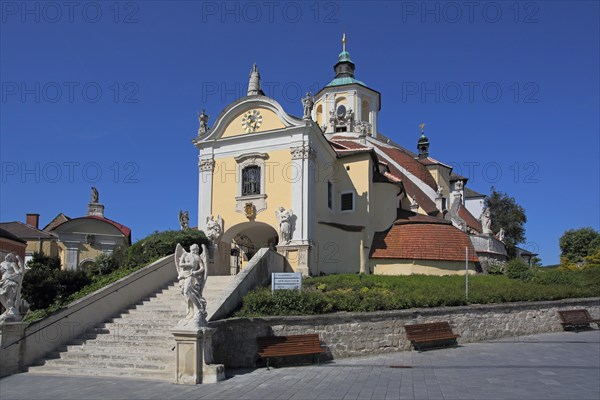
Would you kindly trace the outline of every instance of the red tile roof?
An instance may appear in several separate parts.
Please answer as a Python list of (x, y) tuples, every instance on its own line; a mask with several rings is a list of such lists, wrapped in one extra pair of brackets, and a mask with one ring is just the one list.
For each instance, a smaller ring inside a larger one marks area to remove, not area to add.
[(371, 248), (370, 258), (379, 259), (435, 260), (440, 261), (465, 261), (465, 248), (469, 248), (469, 261), (475, 262), (479, 261), (470, 240), (469, 235), (450, 224), (444, 223), (404, 223), (398, 225), (394, 224), (387, 232), (377, 232), (374, 236)]
[(358, 150), (359, 149), (369, 149), (370, 151), (370, 147), (368, 147), (354, 141), (348, 140), (341, 140), (333, 139), (333, 142), (342, 146), (343, 146), (348, 149)]
[(480, 233), (482, 232), (482, 227), (481, 222), (476, 219), (468, 210), (465, 206), (461, 204), (458, 211), (458, 216), (464, 220), (468, 227), (469, 227), (475, 230)]
[(433, 165), (439, 165), (452, 169), (452, 167), (437, 160), (430, 157), (425, 157), (423, 158), (417, 158), (418, 161), (422, 164), (426, 166)]
[(432, 216), (420, 214), (410, 211), (402, 209), (397, 209), (397, 218), (394, 222), (395, 225), (398, 225), (414, 223), (422, 223), (445, 224), (452, 224), (452, 222), (442, 218), (438, 216)]
[(411, 197), (415, 196), (419, 206), (428, 214), (433, 215), (437, 215), (439, 212), (434, 202), (413, 182), (409, 179), (398, 169), (393, 164), (389, 164), (388, 167), (391, 172), (383, 174), (389, 179), (393, 181), (401, 181), (407, 194)]
[(422, 181), (434, 190), (437, 190), (437, 183), (426, 167), (401, 148), (384, 146), (373, 143), (373, 145), (379, 149), (398, 164), (400, 165), (413, 175)]

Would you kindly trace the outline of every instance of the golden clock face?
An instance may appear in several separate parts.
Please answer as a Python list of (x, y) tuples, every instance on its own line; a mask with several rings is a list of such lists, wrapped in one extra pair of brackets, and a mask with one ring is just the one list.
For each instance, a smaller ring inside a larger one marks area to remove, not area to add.
[(258, 110), (250, 110), (243, 115), (242, 122), (242, 126), (246, 132), (253, 132), (257, 130), (261, 126), (262, 122), (262, 116)]

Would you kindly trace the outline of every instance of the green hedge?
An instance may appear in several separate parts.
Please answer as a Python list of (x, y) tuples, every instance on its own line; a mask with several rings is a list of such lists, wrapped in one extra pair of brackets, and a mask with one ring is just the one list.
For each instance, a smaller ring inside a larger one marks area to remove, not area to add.
[[(325, 277), (305, 278), (302, 291), (278, 291), (271, 295), (270, 288), (261, 288), (250, 293), (244, 298), (242, 308), (236, 312), (235, 316), (242, 317), (288, 315), (309, 315), (343, 311), (354, 312), (405, 309), (409, 308), (465, 305), (465, 276), (428, 276), (422, 275), (398, 276), (349, 275), (330, 275)], [(594, 297), (600, 296), (600, 267), (579, 271), (539, 271), (531, 272), (531, 278), (526, 281), (510, 278), (500, 275), (478, 275), (469, 277), (469, 304), (484, 304), (523, 301), (553, 300), (569, 298)]]
[(174, 252), (177, 244), (179, 243), (187, 249), (193, 244), (209, 244), (208, 240), (202, 231), (188, 229), (184, 231), (176, 230), (156, 232), (139, 241), (127, 248), (122, 265), (125, 268), (132, 268), (138, 266), (142, 266)]

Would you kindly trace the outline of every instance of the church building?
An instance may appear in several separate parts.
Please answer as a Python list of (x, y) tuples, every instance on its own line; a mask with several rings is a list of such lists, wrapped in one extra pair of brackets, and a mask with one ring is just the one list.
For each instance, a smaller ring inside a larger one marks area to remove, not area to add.
[(258, 67), (254, 65), (251, 71), (247, 95), (228, 105), (209, 128), (206, 113), (199, 115), (200, 129), (193, 143), (199, 151), (198, 227), (213, 241), (213, 257), (217, 258), (209, 273), (216, 275), (235, 273), (261, 248), (270, 248), (285, 256), (292, 270), (311, 276), (335, 273), (355, 273), (401, 275), (416, 273), (431, 274), (464, 274), (466, 261), (470, 271), (481, 270), (483, 262), (506, 259), (506, 252), (502, 243), (490, 230), (489, 213), (483, 211), (483, 195), (466, 188), (467, 178), (452, 173), (452, 167), (431, 157), (423, 124), (420, 137), (415, 138), (415, 153), (399, 145), (378, 131), (378, 115), (381, 108), (381, 93), (355, 78), (355, 65), (347, 50), (344, 36), (342, 50), (335, 65), (333, 80), (313, 96), (309, 94), (303, 99), (304, 115), (299, 117), (288, 114), (278, 102), (263, 95)]

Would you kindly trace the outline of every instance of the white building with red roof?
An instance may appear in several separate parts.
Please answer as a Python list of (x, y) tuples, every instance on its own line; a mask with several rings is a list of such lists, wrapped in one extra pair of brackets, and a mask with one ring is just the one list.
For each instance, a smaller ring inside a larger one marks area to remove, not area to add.
[(61, 260), (61, 265), (63, 269), (71, 270), (84, 269), (92, 265), (97, 257), (102, 254), (110, 254), (120, 248), (127, 248), (131, 243), (131, 229), (126, 226), (104, 216), (104, 205), (99, 203), (96, 189), (88, 206), (88, 214), (82, 217), (70, 218), (61, 212), (47, 224), (43, 229), (39, 227), (39, 214), (27, 214), (26, 224), (18, 221), (12, 222), (0, 223), (0, 227), (27, 242), (25, 258), (26, 261), (32, 258), (34, 252), (40, 252), (50, 256), (58, 256)]

